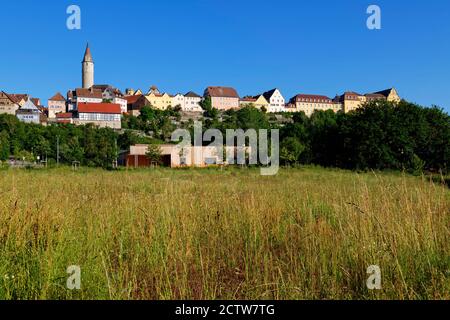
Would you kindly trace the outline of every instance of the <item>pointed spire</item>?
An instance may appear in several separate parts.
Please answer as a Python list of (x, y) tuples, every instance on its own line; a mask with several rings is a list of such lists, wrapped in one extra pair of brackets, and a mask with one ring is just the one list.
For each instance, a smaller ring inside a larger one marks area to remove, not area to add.
[(87, 43), (87, 45), (84, 57), (83, 62), (93, 62), (93, 61), (89, 45), (89, 43)]

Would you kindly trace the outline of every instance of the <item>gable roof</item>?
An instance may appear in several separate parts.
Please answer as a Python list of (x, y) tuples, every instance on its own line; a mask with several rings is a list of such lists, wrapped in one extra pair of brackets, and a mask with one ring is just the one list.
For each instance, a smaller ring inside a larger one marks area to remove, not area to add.
[(91, 98), (102, 99), (103, 97), (102, 91), (100, 89), (90, 88), (92, 89), (78, 88), (73, 91), (69, 91), (69, 96), (74, 96), (78, 97)]
[(41, 105), (40, 100), (39, 98), (31, 98), (32, 101), (35, 106), (39, 106)]
[(4, 94), (4, 95), (12, 104), (16, 104), (17, 105), (18, 103), (14, 97), (13, 97), (9, 94), (3, 91), (0, 91), (0, 92)]
[(83, 113), (95, 113), (114, 114), (121, 114), (121, 107), (119, 104), (105, 103), (80, 103), (78, 106), (78, 112)]
[(12, 98), (15, 103), (18, 103), (23, 100), (25, 101), (28, 100), (29, 96), (28, 94), (9, 94), (11, 100)]
[(59, 101), (63, 102), (63, 101), (65, 102), (66, 100), (62, 95), (60, 92), (57, 92), (54, 96), (49, 99), (51, 101)]
[(216, 97), (222, 97), (235, 98), (239, 99), (239, 96), (237, 92), (234, 88), (228, 87), (222, 87), (218, 86), (220, 87), (208, 87), (205, 91), (205, 96)]
[(127, 96), (124, 98), (127, 102), (129, 104), (133, 104), (137, 102), (137, 101), (143, 97), (145, 96), (141, 95), (134, 95), (132, 96)]
[(378, 94), (383, 96), (387, 98), (388, 98), (390, 94), (391, 94), (393, 90), (395, 90), (394, 88), (390, 88), (390, 89), (383, 90), (378, 92), (373, 93), (375, 94)]
[(32, 100), (33, 99), (28, 99), (20, 109), (21, 110), (38, 111), (38, 112), (40, 111), (38, 107), (36, 106)]
[(201, 98), (201, 96), (192, 91), (189, 91), (189, 92), (185, 94), (185, 97), (200, 98)]

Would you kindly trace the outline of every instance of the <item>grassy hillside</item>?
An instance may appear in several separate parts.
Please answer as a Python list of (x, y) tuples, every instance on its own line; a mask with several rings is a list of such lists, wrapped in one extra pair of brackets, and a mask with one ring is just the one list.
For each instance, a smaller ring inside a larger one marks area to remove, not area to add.
[[(258, 170), (171, 170), (112, 172), (84, 168), (76, 172), (64, 168), (45, 171), (1, 170), (0, 176), (0, 299), (313, 299), (391, 299), (450, 299), (450, 189), (425, 179), (399, 174), (358, 173), (311, 168), (283, 170), (275, 177), (261, 177)], [(82, 272), (82, 287), (80, 291), (66, 290), (67, 266), (80, 265)], [(366, 288), (367, 268), (371, 265), (379, 265), (382, 271), (382, 290), (370, 291)]]

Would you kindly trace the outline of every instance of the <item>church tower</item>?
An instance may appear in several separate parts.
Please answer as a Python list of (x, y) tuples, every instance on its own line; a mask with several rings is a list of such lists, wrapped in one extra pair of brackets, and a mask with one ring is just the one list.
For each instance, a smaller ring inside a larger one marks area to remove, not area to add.
[(87, 44), (87, 45), (83, 61), (82, 62), (82, 87), (86, 89), (87, 89), (91, 88), (94, 84), (94, 63), (89, 46), (89, 44)]

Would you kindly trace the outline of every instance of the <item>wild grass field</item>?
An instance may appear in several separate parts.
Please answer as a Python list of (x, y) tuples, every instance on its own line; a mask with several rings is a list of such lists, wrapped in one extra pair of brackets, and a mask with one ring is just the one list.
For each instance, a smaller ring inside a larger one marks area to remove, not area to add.
[[(416, 177), (395, 173), (362, 173), (314, 168), (284, 169), (275, 177), (262, 177), (257, 169), (170, 170), (166, 169), (111, 172), (94, 169), (81, 169), (75, 172), (67, 168), (44, 170), (0, 170), (0, 299), (450, 299), (450, 188), (423, 177)], [(367, 267), (378, 264), (382, 272), (382, 290), (369, 291), (366, 286)], [(72, 265), (81, 266), (81, 290), (68, 290), (66, 268)]]

